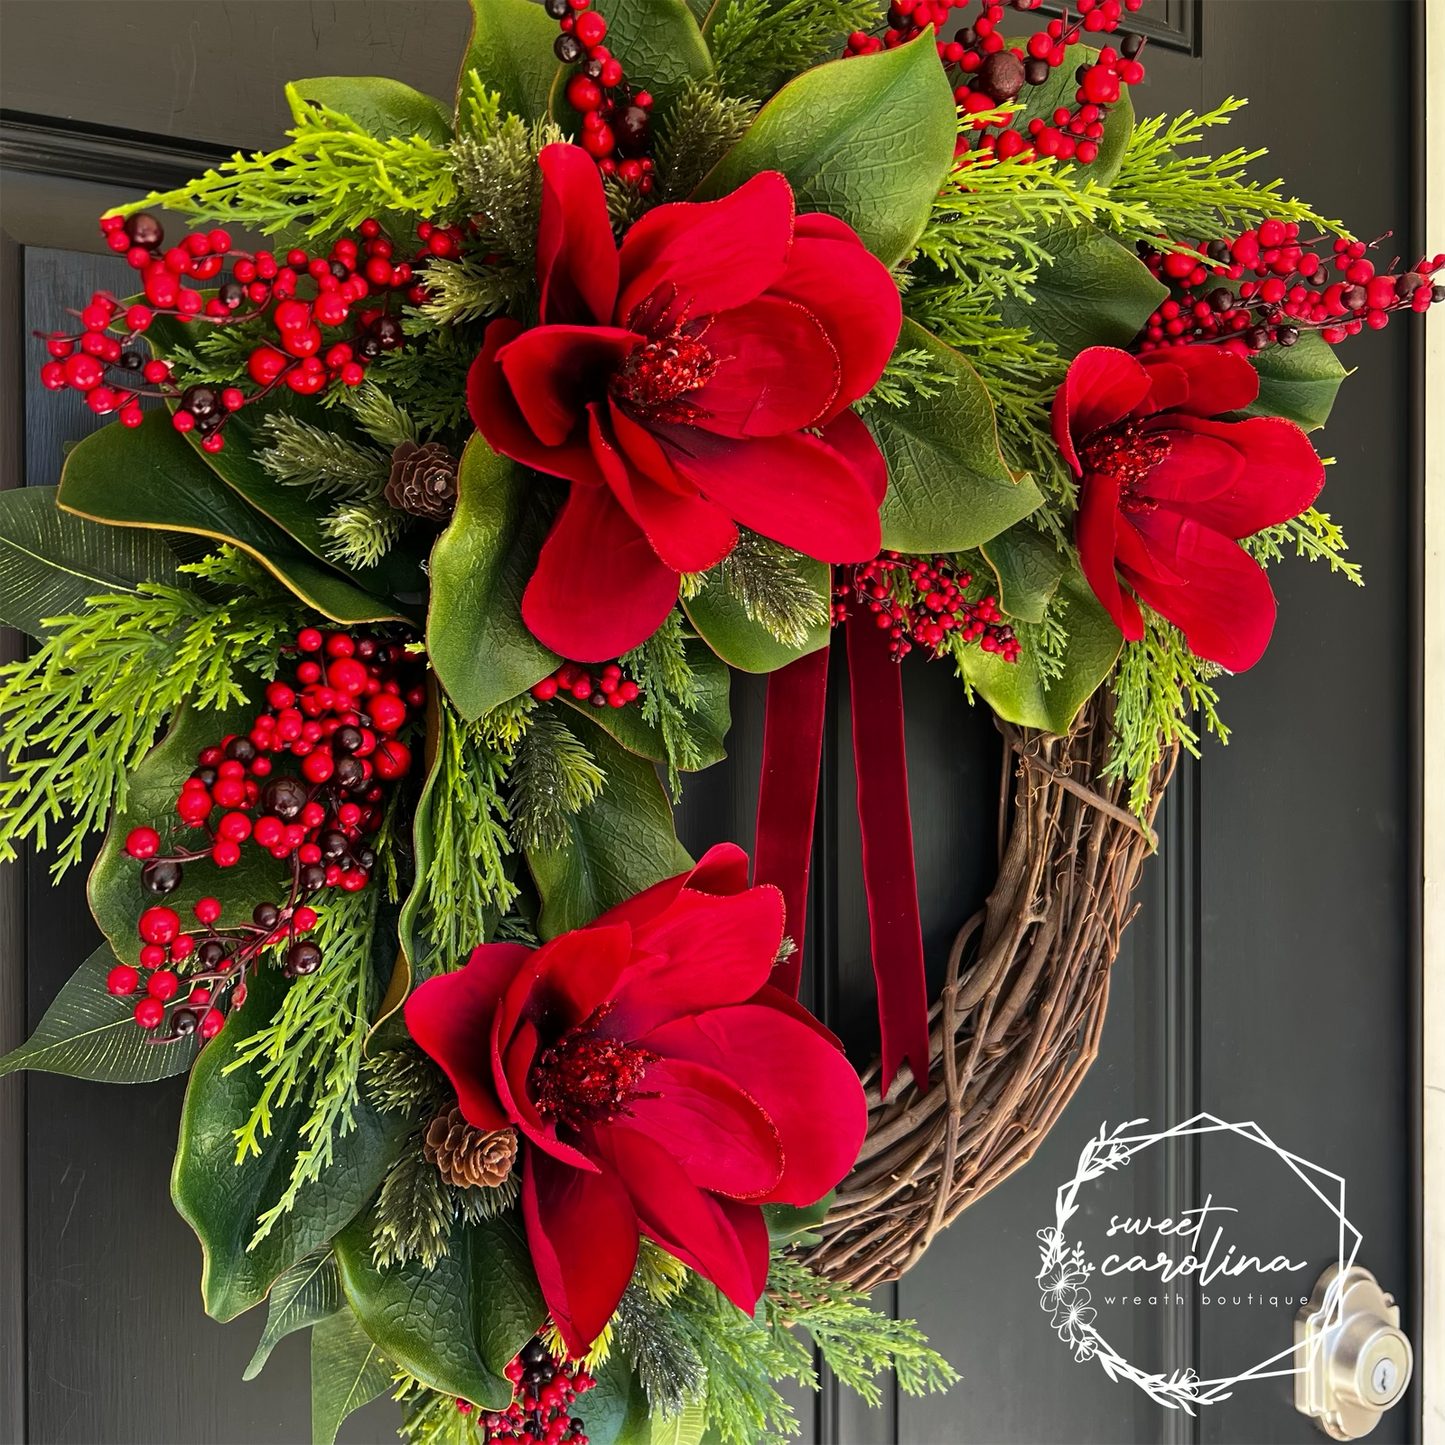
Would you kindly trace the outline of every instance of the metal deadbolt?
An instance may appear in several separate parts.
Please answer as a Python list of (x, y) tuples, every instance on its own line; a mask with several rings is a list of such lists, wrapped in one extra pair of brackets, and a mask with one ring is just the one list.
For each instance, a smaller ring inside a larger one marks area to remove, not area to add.
[(1400, 1326), (1400, 1312), (1392, 1296), (1382, 1290), (1370, 1270), (1355, 1265), (1341, 1273), (1338, 1263), (1331, 1265), (1319, 1279), (1308, 1303), (1297, 1312), (1294, 1325), (1295, 1359), (1300, 1371), (1295, 1376), (1295, 1405), (1302, 1414), (1312, 1417), (1323, 1431), (1335, 1440), (1354, 1440), (1369, 1434), (1384, 1413), (1403, 1397), (1413, 1373), (1413, 1350)]

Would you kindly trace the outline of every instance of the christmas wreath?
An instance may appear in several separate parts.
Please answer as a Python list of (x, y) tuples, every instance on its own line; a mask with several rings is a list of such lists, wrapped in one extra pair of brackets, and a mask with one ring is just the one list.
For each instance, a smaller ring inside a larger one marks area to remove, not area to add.
[[(1213, 679), (1259, 660), (1276, 614), (1266, 568), (1293, 552), (1361, 580), (1318, 497), (1325, 471), (1310, 442), (1345, 374), (1332, 346), (1441, 299), (1440, 258), (1377, 270), (1370, 246), (1244, 170), (1259, 153), (1196, 154), (1236, 108), (1136, 119), (1143, 39), (1118, 30), (1141, 0), (1089, 0), (1016, 40), (1004, 6), (960, 0), (564, 0), (477, 0), (454, 104), (377, 77), (296, 81), (289, 142), (102, 217), (104, 241), (136, 271), (135, 295), (99, 294), (45, 337), (43, 382), (114, 418), (70, 450), (59, 487), (0, 494), (0, 616), (37, 644), (0, 673), (0, 859), (55, 844), (57, 875), (94, 852), (88, 895), (104, 939), (0, 1073), (27, 1067), (128, 1084), (189, 1072), (171, 1193), (202, 1244), (204, 1305), (218, 1321), (268, 1303), (254, 1374), (280, 1337), (310, 1327), (315, 1438), (383, 1391), (402, 1401), (408, 1441), (751, 1442), (797, 1430), (776, 1382), (815, 1383), (814, 1355), (874, 1403), (884, 1370), (915, 1393), (955, 1380), (914, 1325), (872, 1313), (860, 1291), (909, 1267), (957, 1212), (1026, 1159), (1089, 1065), (1156, 802), (1197, 715), (1223, 738)], [(956, 939), (941, 996), (927, 998), (912, 855), (898, 662), (915, 648), (959, 675), (959, 701), (991, 708), (1005, 739), (997, 885)], [(844, 628), (882, 1054), (863, 1079), (797, 997), (831, 627)], [(724, 755), (731, 669), (770, 675), (755, 859), (724, 843), (694, 862), (675, 838), (668, 793)], [(185, 232), (160, 211), (251, 228)]]

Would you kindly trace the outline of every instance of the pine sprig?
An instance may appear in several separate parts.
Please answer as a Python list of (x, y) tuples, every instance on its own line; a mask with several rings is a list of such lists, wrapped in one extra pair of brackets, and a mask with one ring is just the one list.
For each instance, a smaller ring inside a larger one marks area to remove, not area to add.
[(708, 172), (741, 137), (757, 113), (757, 103), (724, 95), (714, 81), (689, 80), (677, 97), (659, 133), (655, 150), (658, 201), (685, 200)]
[(1364, 579), (1359, 564), (1348, 561), (1341, 555), (1348, 550), (1343, 531), (1328, 515), (1312, 507), (1297, 517), (1244, 539), (1242, 545), (1256, 561), (1265, 566), (1282, 559), (1290, 549), (1295, 556), (1327, 563), (1331, 572), (1342, 575), (1357, 586), (1364, 586)]
[(355, 569), (375, 566), (385, 557), (398, 538), (412, 525), (414, 518), (409, 514), (393, 508), (383, 499), (342, 503), (320, 518), (320, 528), (325, 540), (325, 553), (330, 560)]
[[(406, 346), (382, 354), (370, 367), (371, 378), (411, 419), (418, 431), (433, 435), (471, 429), (465, 387), (467, 371), (481, 347), (481, 328), (467, 323), (438, 329), (418, 317), (409, 317), (403, 324), (409, 335)], [(335, 388), (328, 395), (347, 392), (348, 388)]]
[(151, 193), (142, 200), (116, 208), (116, 214), (128, 214), (154, 206), (200, 217), (257, 225), (266, 234), (299, 225), (310, 238), (352, 228), (368, 217), (391, 211), (409, 220), (441, 220), (457, 212), (458, 195), (451, 150), (418, 136), (378, 139), (346, 115), (302, 98), (290, 84), (285, 89), (295, 123), (287, 133), (291, 142), (277, 151), (240, 154), (175, 190)]
[(379, 1270), (416, 1258), (430, 1271), (449, 1251), (449, 1238), (455, 1210), (439, 1171), (425, 1156), (421, 1134), (414, 1133), (387, 1174), (376, 1202), (371, 1246), (373, 1262)]
[(497, 265), (484, 256), (470, 253), (456, 260), (438, 258), (429, 263), (426, 270), (427, 298), (417, 311), (432, 326), (449, 326), (458, 322), (477, 321), (517, 306), (529, 295), (532, 284), (531, 272), (515, 264)]
[(55, 630), (29, 658), (0, 668), (0, 753), (7, 769), (0, 785), (0, 861), (13, 861), (23, 840), (46, 849), (51, 825), (69, 821), (52, 871), (56, 879), (81, 857), (85, 838), (127, 805), (129, 778), (150, 749), (161, 726), (183, 706), (221, 710), (245, 701), (248, 678), (273, 675), (282, 639), (299, 624), (295, 598), (228, 562), (181, 568), (216, 586), (218, 598), (156, 583), (142, 583), (134, 593), (91, 597), (86, 613), (47, 620)]
[(345, 387), (337, 389), (342, 401), (357, 423), (381, 447), (391, 453), (405, 441), (419, 441), (418, 429), (410, 414), (385, 390), (369, 379), (358, 387)]
[(701, 765), (701, 753), (696, 740), (687, 729), (685, 714), (697, 710), (701, 697), (699, 687), (686, 655), (682, 613), (675, 607), (661, 627), (646, 642), (619, 657), (620, 664), (634, 677), (643, 692), (641, 708), (644, 721), (660, 730), (667, 758), (669, 787), (675, 800), (681, 795), (680, 772), (694, 770)]
[(881, 8), (875, 0), (745, 0), (731, 0), (710, 31), (709, 40), (719, 86), (726, 95), (745, 100), (764, 101), (792, 77), (839, 52), (844, 37), (854, 30), (871, 30), (881, 19)]
[(531, 724), (518, 743), (511, 773), (509, 801), (513, 835), (518, 845), (527, 851), (554, 849), (568, 838), (570, 819), (598, 796), (605, 782), (605, 775), (581, 740), (563, 724), (551, 707), (542, 707), (531, 714)]
[(378, 449), (363, 446), (282, 412), (273, 412), (265, 418), (262, 429), (270, 443), (257, 453), (257, 459), (270, 476), (287, 485), (308, 487), (312, 497), (330, 496), (350, 500), (373, 500), (380, 495), (390, 472), (390, 457)]
[(742, 605), (745, 615), (787, 646), (802, 647), (811, 631), (829, 621), (829, 599), (812, 587), (798, 566), (798, 553), (742, 528), (736, 547), (716, 568), (719, 583)]

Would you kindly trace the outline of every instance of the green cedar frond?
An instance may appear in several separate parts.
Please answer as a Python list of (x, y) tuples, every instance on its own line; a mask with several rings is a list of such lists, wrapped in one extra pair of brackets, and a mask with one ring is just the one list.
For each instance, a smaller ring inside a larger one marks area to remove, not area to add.
[(511, 753), (531, 725), (539, 704), (530, 692), (523, 692), (483, 714), (476, 722), (480, 737), (486, 746), (498, 752)]
[(199, 318), (191, 328), (192, 344), (175, 346), (166, 354), (173, 367), (171, 381), (181, 387), (197, 384), (226, 387), (246, 379), (249, 359), (258, 344), (266, 340), (267, 325), (261, 322), (247, 323), (208, 324), (204, 318)]
[(149, 193), (143, 200), (115, 208), (117, 214), (129, 214), (148, 207), (160, 207), (200, 217), (257, 225), (267, 234), (299, 225), (311, 238), (353, 228), (368, 217), (393, 212), (411, 221), (425, 219), (436, 221), (457, 213), (458, 199), (452, 151), (419, 136), (378, 139), (344, 114), (304, 100), (288, 85), (287, 94), (295, 122), (287, 145), (270, 153), (236, 154), (229, 160), (176, 190)]
[(1223, 671), (1218, 666), (1193, 656), (1181, 631), (1145, 609), (1143, 639), (1125, 643), (1111, 683), (1116, 699), (1113, 740), (1104, 778), (1125, 778), (1130, 784), (1129, 807), (1141, 817), (1148, 805), (1150, 773), (1176, 741), (1192, 755), (1198, 757), (1199, 735), (1190, 723), (1194, 713), (1199, 713), (1205, 728), (1225, 744), (1230, 734), (1217, 713), (1218, 695), (1209, 683)]
[(258, 462), (274, 478), (284, 484), (309, 487), (312, 496), (330, 496), (353, 500), (372, 500), (380, 495), (390, 472), (390, 456), (374, 448), (362, 446), (283, 412), (272, 412), (262, 424), (270, 444), (256, 454)]
[(482, 1423), (484, 1416), (478, 1411), (459, 1412), (455, 1396), (437, 1391), (405, 1372), (399, 1372), (395, 1377), (396, 1388), (392, 1398), (402, 1404), (402, 1421), (399, 1433), (407, 1445), (487, 1445), (488, 1435)]
[(1045, 606), (1043, 618), (1037, 624), (1016, 619), (1011, 622), (1025, 655), (1031, 658), (1045, 692), (1062, 676), (1065, 668), (1068, 634), (1065, 618), (1069, 605), (1068, 599), (1057, 590)]
[(418, 430), (410, 415), (384, 390), (369, 379), (357, 387), (341, 387), (339, 391), (342, 401), (357, 423), (381, 447), (391, 453), (405, 441), (419, 441)]
[(706, 174), (741, 137), (756, 116), (757, 103), (723, 95), (714, 81), (688, 80), (660, 128), (655, 148), (655, 172), (658, 179), (657, 200), (664, 202), (686, 199)]
[(514, 264), (494, 265), (483, 255), (470, 253), (458, 259), (433, 259), (426, 268), (427, 299), (416, 309), (431, 325), (448, 326), (460, 321), (477, 321), (513, 307), (526, 297), (532, 285), (530, 271)]
[(551, 707), (537, 708), (530, 726), (518, 744), (511, 774), (510, 806), (513, 835), (519, 847), (529, 851), (556, 848), (566, 840), (570, 818), (598, 797), (606, 778), (583, 743), (559, 719)]
[(764, 101), (793, 76), (841, 53), (846, 36), (854, 30), (871, 30), (881, 20), (882, 9), (875, 0), (756, 0), (731, 0), (708, 35), (718, 82), (724, 94), (745, 100)]
[(1292, 548), (1295, 556), (1328, 563), (1331, 572), (1341, 574), (1356, 585), (1365, 585), (1359, 564), (1347, 561), (1341, 554), (1349, 549), (1342, 530), (1328, 515), (1312, 507), (1295, 518), (1257, 533), (1241, 542), (1246, 551), (1263, 566), (1282, 559), (1287, 548)]
[(811, 631), (829, 621), (829, 598), (819, 595), (797, 567), (798, 554), (755, 533), (740, 528), (738, 544), (717, 568), (720, 583), (741, 604), (747, 617), (765, 628), (775, 639), (791, 647), (802, 646)]
[(253, 1248), (293, 1208), (303, 1187), (316, 1180), (332, 1161), (336, 1139), (354, 1131), (363, 1048), (378, 995), (371, 953), (380, 889), (373, 887), (354, 893), (341, 893), (315, 905), (319, 920), (312, 936), (323, 952), (321, 968), (292, 982), (273, 1020), (238, 1046), (236, 1056), (223, 1072), (250, 1066), (263, 1087), (244, 1125), (235, 1130), (238, 1163), (248, 1155), (262, 1156), (262, 1141), (272, 1133), (273, 1111), (284, 1108), (292, 1099), (304, 1099), (308, 1111), (299, 1131), (301, 1145), (280, 1199), (260, 1216), (248, 1247)]
[(933, 364), (930, 353), (923, 348), (911, 348), (894, 353), (875, 385), (857, 404), (860, 411), (881, 404), (897, 408), (908, 405), (915, 397), (930, 399), (939, 396), (944, 389), (957, 385), (957, 374), (944, 371)]
[(682, 613), (675, 607), (661, 627), (646, 642), (622, 655), (618, 662), (633, 676), (642, 692), (641, 707), (643, 720), (661, 732), (668, 763), (669, 787), (675, 801), (680, 797), (680, 772), (694, 770), (701, 765), (701, 753), (696, 740), (687, 729), (684, 714), (696, 710), (700, 697), (698, 686), (686, 655)]
[(384, 558), (396, 540), (413, 522), (413, 516), (392, 507), (383, 499), (342, 503), (321, 518), (320, 527), (326, 542), (326, 554), (330, 560), (349, 567), (362, 568), (374, 566)]
[(53, 870), (56, 879), (81, 857), (86, 835), (103, 827), (112, 811), (126, 808), (130, 774), (140, 765), (161, 727), (182, 706), (221, 710), (245, 701), (247, 678), (274, 676), (281, 642), (303, 615), (289, 592), (278, 596), (271, 583), (234, 583), (238, 572), (230, 561), (210, 559), (187, 569), (224, 589), (217, 599), (158, 583), (141, 583), (134, 593), (90, 597), (87, 612), (46, 620), (55, 631), (26, 659), (0, 668), (0, 754), (6, 770), (0, 785), (0, 861), (12, 861), (24, 840), (46, 849), (51, 824), (68, 823)]

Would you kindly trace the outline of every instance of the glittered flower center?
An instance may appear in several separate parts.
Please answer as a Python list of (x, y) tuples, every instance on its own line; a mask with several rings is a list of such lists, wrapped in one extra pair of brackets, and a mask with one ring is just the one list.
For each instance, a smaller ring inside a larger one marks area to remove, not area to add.
[(631, 352), (612, 380), (613, 395), (654, 419), (669, 422), (685, 422), (700, 414), (697, 408), (681, 400), (689, 393), (705, 386), (718, 369), (719, 361), (700, 337), (676, 328), (641, 344)]
[(587, 1124), (608, 1124), (630, 1114), (629, 1102), (640, 1097), (657, 1097), (639, 1090), (647, 1068), (660, 1057), (643, 1048), (598, 1036), (583, 1029), (569, 1031), (542, 1053), (531, 1069), (529, 1085), (540, 1116), (575, 1129)]
[(1119, 484), (1121, 509), (1127, 512), (1152, 511), (1158, 506), (1157, 500), (1140, 494), (1139, 488), (1158, 464), (1168, 457), (1172, 443), (1163, 434), (1146, 432), (1141, 421), (1129, 420), (1092, 435), (1081, 450), (1081, 460), (1085, 474), (1101, 474), (1110, 476)]

